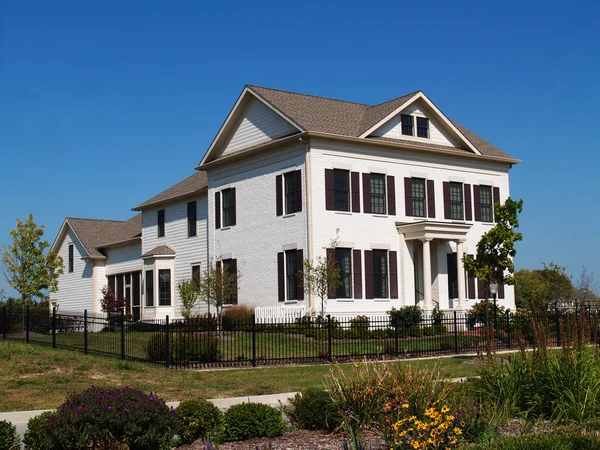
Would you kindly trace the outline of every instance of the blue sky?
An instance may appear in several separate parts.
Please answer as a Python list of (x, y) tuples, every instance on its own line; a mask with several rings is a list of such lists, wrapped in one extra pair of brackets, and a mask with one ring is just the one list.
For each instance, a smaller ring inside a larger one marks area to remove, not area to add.
[(421, 88), (447, 115), (524, 162), (511, 170), (511, 196), (525, 200), (520, 226), (525, 238), (518, 246), (517, 268), (537, 268), (541, 261), (555, 261), (576, 277), (584, 264), (600, 278), (600, 241), (597, 173), (600, 88), (600, 34), (597, 21), (600, 5), (593, 1), (495, 2), (323, 2), (187, 2), (59, 1), (8, 1), (0, 3), (0, 189), (1, 195), (0, 244), (7, 244), (16, 218), (32, 213), (38, 223), (46, 225), (46, 238), (52, 243), (65, 216), (123, 219), (133, 216), (129, 209), (191, 174), (246, 83), (365, 103), (376, 104)]

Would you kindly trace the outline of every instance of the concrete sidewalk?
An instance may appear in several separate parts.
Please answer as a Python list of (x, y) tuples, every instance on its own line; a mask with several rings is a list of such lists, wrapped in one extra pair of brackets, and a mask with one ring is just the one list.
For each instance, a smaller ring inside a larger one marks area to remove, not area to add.
[[(286, 403), (288, 398), (292, 397), (297, 393), (293, 392), (288, 393), (263, 395), (215, 399), (209, 399), (213, 404), (222, 410), (226, 410), (233, 405), (246, 402), (253, 402), (266, 404), (277, 408), (282, 403)], [(46, 411), (52, 410), (36, 410), (34, 411), (20, 411), (0, 413), (0, 421), (7, 421), (15, 425), (20, 436), (22, 437), (27, 428), (27, 424), (28, 420)], [(176, 408), (180, 402), (167, 402), (168, 406)]]

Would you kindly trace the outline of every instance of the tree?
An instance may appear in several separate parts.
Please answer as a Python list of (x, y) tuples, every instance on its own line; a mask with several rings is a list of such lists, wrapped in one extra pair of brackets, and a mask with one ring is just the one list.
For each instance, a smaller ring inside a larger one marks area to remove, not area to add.
[(103, 312), (108, 314), (116, 312), (122, 309), (125, 305), (125, 298), (117, 298), (112, 288), (106, 285), (100, 290), (103, 296), (100, 300), (100, 305)]
[(232, 303), (237, 296), (238, 286), (238, 281), (241, 276), (237, 269), (235, 271), (229, 266), (225, 265), (219, 260), (210, 262), (208, 269), (204, 271), (202, 276), (198, 281), (198, 292), (201, 300), (205, 302), (210, 306), (214, 306), (219, 320), (221, 322), (222, 311), (223, 305)]
[(465, 268), (470, 275), (484, 281), (489, 285), (494, 283), (511, 285), (515, 283), (513, 258), (516, 254), (515, 243), (522, 240), (522, 233), (515, 231), (519, 227), (518, 214), (522, 212), (523, 200), (515, 201), (509, 198), (502, 204), (496, 202), (495, 213), (497, 224), (487, 232), (483, 234), (477, 245), (476, 259), (468, 255), (464, 255), (463, 260)]
[(566, 274), (566, 268), (558, 265), (552, 262), (548, 264), (542, 261), (543, 268), (539, 272), (547, 287), (547, 291), (545, 299), (545, 307), (557, 307), (559, 302), (569, 300), (572, 298), (573, 292), (573, 287), (570, 276)]
[(186, 279), (179, 282), (177, 286), (178, 291), (181, 298), (181, 311), (182, 315), (185, 319), (189, 319), (197, 302), (199, 293), (199, 280), (190, 279)]
[(314, 260), (304, 259), (301, 274), (304, 280), (304, 288), (306, 293), (317, 296), (321, 302), (321, 307), (320, 316), (324, 318), (326, 301), (331, 293), (335, 291), (341, 284), (341, 271), (335, 257), (335, 252), (326, 250), (335, 250), (339, 241), (338, 236), (339, 230), (336, 230), (336, 238), (331, 240), (329, 246), (324, 248), (326, 257), (320, 256)]
[(583, 305), (593, 303), (597, 303), (600, 299), (597, 294), (598, 290), (598, 284), (595, 280), (594, 273), (593, 271), (589, 272), (585, 266), (583, 266), (574, 288), (574, 297), (576, 302)]
[(37, 226), (33, 219), (33, 215), (29, 214), (28, 218), (23, 222), (17, 218), (17, 228), (10, 231), (10, 235), (13, 240), (12, 244), (2, 246), (1, 252), (4, 275), (10, 286), (20, 293), (23, 302), (45, 299), (45, 291), (56, 292), (58, 288), (58, 276), (63, 273), (63, 262), (61, 257), (52, 252), (45, 255), (45, 250), (50, 246), (46, 240), (42, 240), (44, 226)]
[(521, 269), (515, 275), (515, 303), (518, 308), (528, 308), (545, 309), (548, 307), (555, 307), (562, 301), (570, 299), (572, 295), (573, 287), (565, 268), (552, 262), (548, 263), (542, 262), (543, 268), (531, 270), (527, 269)]

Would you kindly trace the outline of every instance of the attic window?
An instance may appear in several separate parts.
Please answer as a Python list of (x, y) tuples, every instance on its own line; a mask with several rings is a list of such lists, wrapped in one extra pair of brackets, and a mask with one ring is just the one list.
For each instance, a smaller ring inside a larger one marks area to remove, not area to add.
[(401, 114), (402, 134), (404, 135), (413, 136), (414, 134), (414, 117), (409, 115), (403, 114)]
[(425, 138), (429, 138), (429, 120), (426, 118), (417, 117), (417, 137)]

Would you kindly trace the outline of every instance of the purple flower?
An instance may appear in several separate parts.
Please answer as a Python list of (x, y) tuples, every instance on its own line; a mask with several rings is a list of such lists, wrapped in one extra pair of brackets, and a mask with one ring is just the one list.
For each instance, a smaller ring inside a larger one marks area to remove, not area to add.
[(109, 405), (107, 408), (107, 410), (110, 410), (108, 411), (112, 410), (112, 406)]
[(125, 413), (129, 413), (131, 411), (127, 408), (125, 408), (124, 411)]
[(78, 406), (77, 409), (78, 412), (80, 412), (84, 409), (83, 408), (82, 406)]

